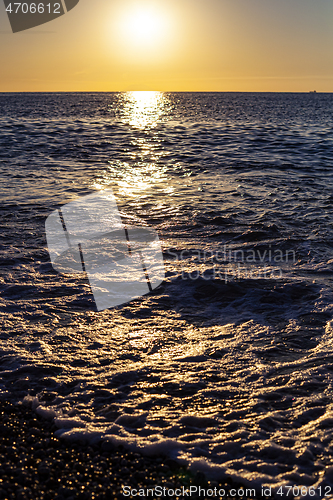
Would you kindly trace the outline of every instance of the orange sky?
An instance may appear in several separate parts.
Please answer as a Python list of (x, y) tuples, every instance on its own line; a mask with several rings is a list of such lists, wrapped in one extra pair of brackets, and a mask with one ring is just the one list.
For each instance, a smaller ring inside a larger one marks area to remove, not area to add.
[(42, 26), (16, 34), (11, 33), (3, 2), (0, 0), (0, 91), (115, 91), (138, 90), (193, 91), (267, 91), (300, 92), (314, 90), (333, 93), (333, 0), (80, 0), (78, 6), (64, 16)]

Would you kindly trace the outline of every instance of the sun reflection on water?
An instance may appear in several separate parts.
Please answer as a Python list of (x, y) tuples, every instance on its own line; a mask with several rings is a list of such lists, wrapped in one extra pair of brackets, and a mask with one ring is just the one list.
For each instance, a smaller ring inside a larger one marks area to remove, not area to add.
[(143, 128), (147, 127), (151, 128), (155, 126), (164, 113), (166, 105), (166, 98), (162, 92), (146, 91), (133, 91), (126, 94), (126, 99), (124, 108), (125, 114), (128, 118), (130, 125), (134, 126), (138, 128)]
[(131, 132), (130, 138), (126, 144), (122, 146), (121, 159), (114, 159), (109, 161), (109, 166), (100, 173), (94, 183), (93, 188), (99, 190), (112, 187), (118, 196), (129, 198), (145, 197), (149, 194), (155, 195), (159, 190), (165, 194), (165, 190), (170, 191), (170, 186), (167, 186), (167, 173), (168, 167), (162, 160), (164, 154), (162, 140), (156, 130), (157, 126), (162, 122), (170, 104), (166, 95), (162, 92), (144, 91), (133, 91), (122, 94), (118, 105), (117, 114), (121, 122), (129, 127), (125, 133)]

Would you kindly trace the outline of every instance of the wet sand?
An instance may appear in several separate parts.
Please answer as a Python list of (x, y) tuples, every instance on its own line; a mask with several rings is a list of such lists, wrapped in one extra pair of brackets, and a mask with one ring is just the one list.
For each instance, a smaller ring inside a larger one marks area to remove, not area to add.
[[(132, 496), (124, 496), (122, 488), (128, 486), (136, 490), (151, 488), (158, 485), (173, 489), (196, 485), (207, 489), (221, 486), (227, 490), (237, 485), (207, 482), (201, 472), (194, 476), (188, 471), (170, 459), (144, 457), (137, 453), (130, 453), (120, 449), (111, 448), (110, 443), (106, 442), (91, 446), (81, 443), (68, 443), (54, 437), (55, 425), (43, 419), (32, 410), (22, 405), (14, 405), (8, 402), (0, 402), (0, 499), (40, 500), (111, 499), (136, 498)], [(200, 498), (192, 494), (191, 498)]]

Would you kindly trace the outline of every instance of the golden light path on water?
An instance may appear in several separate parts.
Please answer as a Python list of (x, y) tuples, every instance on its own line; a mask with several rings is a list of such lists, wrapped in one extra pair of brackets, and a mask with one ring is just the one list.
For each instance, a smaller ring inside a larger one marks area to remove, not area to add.
[(124, 92), (121, 96), (121, 123), (129, 126), (129, 131), (132, 132), (130, 140), (124, 145), (122, 153), (126, 153), (126, 160), (111, 160), (108, 168), (102, 172), (93, 184), (93, 188), (99, 190), (112, 187), (117, 195), (127, 198), (133, 198), (147, 196), (150, 191), (162, 190), (164, 195), (172, 192), (173, 188), (167, 186), (167, 166), (160, 161), (164, 153), (161, 140), (155, 130), (159, 122), (163, 118), (170, 103), (168, 99), (163, 92), (143, 91)]
[(125, 95), (125, 99), (126, 99), (124, 107), (129, 120), (130, 125), (141, 129), (147, 127), (151, 129), (156, 126), (158, 119), (160, 119), (164, 112), (166, 105), (167, 105), (166, 98), (162, 92), (144, 91), (133, 91), (135, 92), (130, 92)]

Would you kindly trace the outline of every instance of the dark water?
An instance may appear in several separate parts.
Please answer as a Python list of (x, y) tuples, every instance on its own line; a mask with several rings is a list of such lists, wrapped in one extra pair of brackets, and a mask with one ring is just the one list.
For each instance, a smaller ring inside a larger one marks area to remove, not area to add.
[[(266, 484), (333, 485), (330, 464), (333, 439), (331, 428), (333, 345), (332, 341), (333, 217), (333, 95), (318, 94), (164, 93), (137, 92), (109, 94), (0, 94), (0, 228), (0, 292), (2, 395), (16, 401), (30, 395), (39, 412), (56, 418), (59, 433), (69, 438), (108, 439), (148, 453), (172, 454), (196, 469), (208, 470), (210, 475)], [(151, 294), (120, 307), (97, 313), (86, 277), (56, 274), (49, 264), (44, 225), (46, 217), (56, 208), (79, 197), (108, 187), (113, 189), (124, 220), (156, 228), (164, 250), (166, 280)]]

